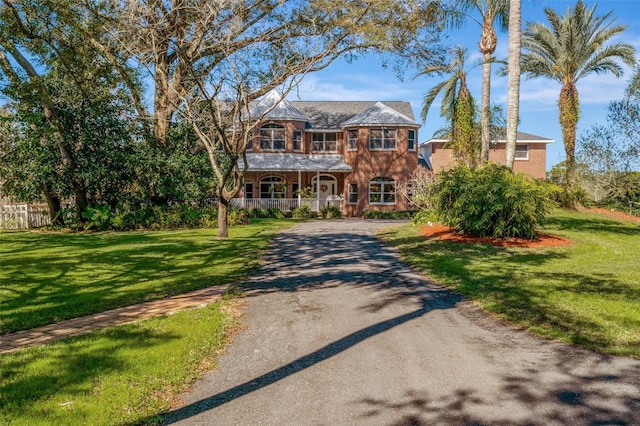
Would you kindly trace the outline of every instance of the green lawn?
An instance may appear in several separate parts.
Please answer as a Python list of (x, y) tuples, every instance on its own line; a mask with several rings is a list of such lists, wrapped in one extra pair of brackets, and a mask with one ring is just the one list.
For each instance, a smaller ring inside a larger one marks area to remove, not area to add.
[[(90, 334), (0, 356), (0, 425), (81, 425), (158, 424), (161, 415), (169, 410), (176, 394), (185, 390), (202, 372), (215, 367), (215, 359), (237, 326), (234, 302), (226, 299), (202, 308), (183, 311), (173, 315), (95, 331)], [(245, 277), (258, 263), (258, 259), (277, 230), (293, 225), (296, 221), (268, 220), (253, 220), (251, 225), (231, 228), (229, 240), (216, 240), (216, 230), (183, 230), (179, 231), (71, 234), (22, 232), (0, 234), (0, 323), (2, 332), (32, 327), (63, 319), (212, 285), (228, 284)]]
[(187, 388), (204, 371), (215, 368), (215, 357), (229, 338), (229, 334), (236, 325), (234, 316), (228, 310), (229, 302), (209, 304), (203, 308), (183, 311), (167, 317), (161, 317), (96, 331), (91, 334), (5, 355), (0, 355), (0, 425), (94, 425), (159, 424), (160, 415), (170, 410), (174, 396)]
[(555, 211), (547, 221), (543, 231), (567, 237), (573, 242), (570, 246), (531, 249), (494, 247), (488, 244), (465, 244), (423, 238), (418, 227), (407, 226), (393, 229), (381, 234), (384, 240), (399, 248), (404, 258), (433, 279), (478, 302), (487, 310), (497, 314), (509, 322), (523, 326), (539, 334), (577, 344), (606, 353), (640, 357), (640, 225), (624, 223), (592, 213), (581, 213), (569, 211)]
[(66, 234), (62, 233), (18, 232), (0, 233), (0, 334), (44, 325), (62, 320), (211, 286), (231, 283), (244, 277), (257, 265), (259, 256), (266, 248), (274, 232), (295, 222), (266, 220), (252, 220), (252, 225), (232, 227), (229, 240), (217, 240), (217, 229), (180, 230), (176, 231)]

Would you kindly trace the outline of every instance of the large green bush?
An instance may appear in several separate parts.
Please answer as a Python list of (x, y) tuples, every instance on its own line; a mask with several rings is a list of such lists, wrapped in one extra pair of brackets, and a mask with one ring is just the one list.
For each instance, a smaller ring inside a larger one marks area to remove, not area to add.
[(497, 238), (516, 237), (531, 239), (537, 238), (536, 228), (548, 213), (554, 204), (550, 196), (550, 189), (542, 182), (527, 178), (521, 174), (513, 174), (511, 170), (501, 165), (491, 163), (475, 171), (461, 165), (441, 173), (437, 191), (437, 211), (442, 222), (457, 229), (462, 232), (478, 236), (489, 236)]
[(313, 219), (317, 218), (317, 213), (313, 211), (312, 210), (309, 205), (303, 205), (293, 210), (292, 214), (293, 218), (302, 219)]

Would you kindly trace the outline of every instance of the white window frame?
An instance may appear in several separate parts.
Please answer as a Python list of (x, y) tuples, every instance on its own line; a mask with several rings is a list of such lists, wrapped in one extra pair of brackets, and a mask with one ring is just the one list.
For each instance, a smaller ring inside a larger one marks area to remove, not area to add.
[[(397, 129), (376, 128), (372, 128), (369, 132), (369, 149), (373, 151), (392, 151), (397, 149)], [(374, 148), (373, 144), (374, 141), (380, 141), (374, 145), (380, 145), (375, 147)], [(372, 137), (375, 135), (377, 137)]]
[[(379, 176), (372, 179), (369, 183), (369, 204), (374, 205), (395, 205), (397, 196), (396, 187), (396, 181), (387, 177)], [(376, 196), (380, 199), (377, 201), (372, 201)], [(394, 187), (391, 191), (386, 188), (390, 186)], [(380, 189), (378, 191), (375, 187), (379, 185)]]
[(415, 151), (416, 149), (416, 131), (412, 129), (409, 129), (407, 133), (407, 137), (408, 149), (410, 151)]
[[(268, 124), (261, 127), (259, 131), (260, 135), (260, 151), (285, 151), (286, 147), (286, 131), (285, 127), (277, 124)], [(281, 144), (283, 148), (277, 148), (276, 143)], [(281, 131), (282, 138), (278, 137)], [(275, 133), (278, 132), (278, 135)]]
[[(515, 150), (515, 160), (526, 161), (524, 160), (529, 160), (529, 145), (527, 144), (517, 144)], [(525, 156), (522, 156), (523, 152)], [(520, 151), (517, 149), (520, 148)], [(521, 156), (517, 156), (520, 154)]]
[[(350, 151), (357, 151), (358, 134), (358, 130), (356, 129), (355, 129), (348, 130), (347, 146), (349, 152)], [(352, 137), (353, 134), (355, 134), (355, 137)]]
[[(337, 152), (338, 142), (338, 137), (337, 133), (329, 132), (322, 132), (324, 133), (317, 132), (312, 133), (311, 148), (311, 152)], [(327, 144), (335, 144), (335, 149), (327, 149)], [(327, 140), (327, 135), (333, 135), (335, 139), (333, 140)], [(317, 144), (321, 144), (322, 149), (315, 149)], [(319, 136), (321, 136), (321, 141), (319, 137)]]
[[(260, 199), (282, 199), (286, 198), (286, 182), (283, 178), (276, 176), (266, 176), (259, 181), (259, 191)], [(268, 191), (263, 191), (263, 185), (269, 185)], [(267, 195), (269, 196), (262, 196)]]
[[(295, 132), (294, 130), (293, 145), (293, 151), (298, 152), (304, 151), (303, 150), (303, 135), (302, 131), (300, 131), (296, 130)], [(297, 141), (299, 143), (299, 147), (297, 149), (296, 146)]]

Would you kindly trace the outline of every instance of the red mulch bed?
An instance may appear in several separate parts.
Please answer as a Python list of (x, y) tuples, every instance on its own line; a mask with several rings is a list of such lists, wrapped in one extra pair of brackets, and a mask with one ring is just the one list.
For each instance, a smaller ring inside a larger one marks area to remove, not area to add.
[(594, 208), (585, 208), (579, 209), (582, 211), (593, 212), (613, 218), (623, 221), (640, 224), (640, 217), (632, 215), (626, 213), (608, 209), (602, 208), (592, 207)]
[[(432, 225), (426, 225), (422, 227), (421, 234), (427, 238), (431, 238), (472, 244), (477, 243), (489, 243), (495, 246), (508, 247), (520, 247), (524, 248), (541, 247), (554, 247), (568, 245), (572, 242), (565, 238), (551, 234), (540, 233), (538, 240), (529, 240), (517, 238), (497, 239), (489, 237), (478, 237), (469, 235), (461, 234), (447, 226), (436, 223)], [(622, 221), (640, 224), (640, 217), (627, 214), (622, 212), (609, 210), (602, 208), (591, 208), (582, 210), (585, 211), (593, 212)]]
[(513, 238), (499, 239), (488, 237), (478, 237), (464, 234), (460, 234), (447, 226), (439, 224), (423, 225), (421, 232), (424, 237), (470, 244), (481, 243), (489, 243), (495, 246), (528, 248), (537, 247), (556, 247), (571, 244), (570, 240), (556, 235), (540, 233), (538, 240), (530, 240), (518, 238)]

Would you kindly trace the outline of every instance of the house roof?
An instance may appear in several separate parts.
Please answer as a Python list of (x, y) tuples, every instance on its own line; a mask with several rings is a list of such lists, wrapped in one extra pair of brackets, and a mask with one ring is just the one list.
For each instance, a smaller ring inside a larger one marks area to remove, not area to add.
[[(303, 113), (307, 118), (307, 128), (319, 131), (335, 131), (342, 128), (344, 123), (349, 121), (355, 117), (376, 104), (376, 101), (291, 101), (290, 103)], [(411, 126), (419, 127), (419, 124), (414, 121), (413, 111), (409, 102), (403, 101), (383, 101), (381, 103), (399, 116), (403, 116), (404, 120), (400, 120), (396, 117), (397, 122), (393, 125), (405, 125), (406, 120), (412, 123)], [(383, 125), (379, 123), (375, 125)]]
[(250, 115), (253, 117), (260, 117), (269, 120), (280, 120), (307, 121), (307, 117), (280, 94), (277, 90), (273, 89), (257, 100), (250, 110)]
[(412, 119), (406, 116), (381, 102), (376, 102), (376, 103), (348, 120), (342, 123), (341, 127), (360, 126), (391, 126), (400, 125), (405, 126), (420, 127), (420, 125)]
[(345, 163), (343, 155), (332, 154), (312, 155), (289, 153), (247, 153), (248, 171), (297, 171), (320, 172), (349, 172), (352, 170), (351, 166)]
[[(546, 144), (555, 143), (555, 140), (523, 132), (517, 131), (516, 143), (520, 144), (531, 143), (542, 143)], [(497, 129), (497, 135), (494, 135), (493, 142), (506, 142), (505, 129)], [(425, 146), (432, 143), (437, 142), (447, 142), (450, 140), (446, 138), (434, 138), (420, 144), (420, 146)]]

